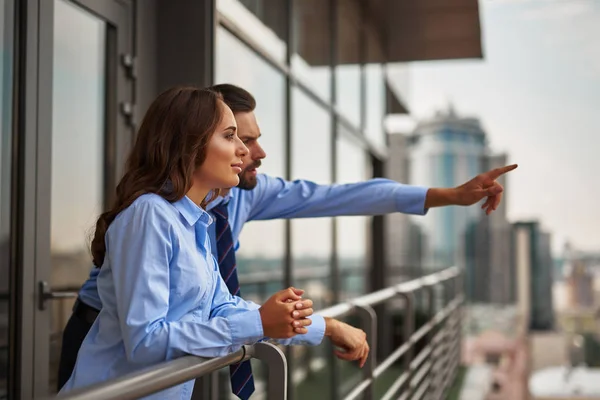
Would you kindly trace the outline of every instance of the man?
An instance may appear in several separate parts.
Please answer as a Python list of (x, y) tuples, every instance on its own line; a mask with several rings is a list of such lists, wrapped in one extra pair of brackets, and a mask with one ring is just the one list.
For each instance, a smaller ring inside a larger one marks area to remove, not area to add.
[[(380, 215), (395, 212), (424, 215), (429, 208), (453, 205), (472, 205), (487, 197), (482, 207), (488, 215), (497, 208), (501, 200), (503, 188), (496, 180), (499, 176), (516, 168), (516, 165), (495, 169), (480, 175), (456, 188), (428, 188), (401, 184), (387, 179), (374, 179), (354, 184), (334, 185), (319, 185), (313, 182), (300, 180), (292, 182), (256, 173), (266, 155), (258, 141), (261, 135), (254, 113), (256, 102), (250, 92), (233, 85), (223, 84), (211, 87), (223, 96), (225, 102), (232, 110), (236, 119), (238, 135), (248, 149), (248, 154), (243, 160), (244, 170), (239, 174), (240, 180), (239, 186), (223, 194), (207, 206), (207, 210), (217, 220), (209, 229), (214, 254), (220, 255), (219, 236), (216, 231), (220, 220), (226, 219), (235, 250), (239, 247), (238, 239), (243, 226), (247, 221), (287, 218), (329, 217), (347, 215)], [(75, 363), (78, 350), (102, 305), (97, 292), (96, 279), (99, 269), (93, 267), (90, 277), (82, 287), (71, 318), (64, 332), (59, 375), (59, 388), (68, 380)], [(361, 350), (356, 329), (342, 323), (335, 323), (334, 345), (348, 350), (348, 355)], [(340, 357), (350, 357), (342, 353), (336, 353)], [(235, 269), (229, 273), (237, 274)], [(311, 302), (306, 308), (313, 307)]]

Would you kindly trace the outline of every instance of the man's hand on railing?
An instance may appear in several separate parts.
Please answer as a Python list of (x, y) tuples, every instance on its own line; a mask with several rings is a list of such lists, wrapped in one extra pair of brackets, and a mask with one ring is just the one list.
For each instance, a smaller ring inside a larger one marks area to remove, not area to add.
[(326, 328), (325, 335), (330, 338), (334, 346), (342, 349), (344, 351), (334, 350), (335, 355), (341, 359), (349, 361), (360, 360), (360, 367), (362, 368), (367, 360), (370, 349), (367, 340), (366, 333), (362, 330), (351, 326), (338, 320), (331, 318), (325, 318), (326, 324)]
[(290, 338), (299, 333), (302, 334), (307, 332), (306, 326), (311, 325), (312, 321), (305, 316), (312, 315), (312, 301), (308, 300), (302, 300), (303, 290), (291, 287), (280, 291), (271, 296), (260, 308), (259, 311), (263, 327), (264, 335), (271, 338), (280, 339), (285, 339)]

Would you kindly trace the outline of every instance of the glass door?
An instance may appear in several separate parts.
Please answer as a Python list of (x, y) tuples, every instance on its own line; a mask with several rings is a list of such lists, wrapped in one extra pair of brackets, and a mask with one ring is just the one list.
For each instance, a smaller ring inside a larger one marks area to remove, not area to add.
[(132, 103), (131, 47), (133, 10), (131, 0), (96, 0), (40, 0), (39, 62), (38, 115), (37, 138), (36, 200), (34, 281), (36, 292), (34, 319), (33, 382), (34, 398), (56, 393), (63, 330), (68, 320), (79, 289), (87, 278), (92, 265), (89, 247), (97, 218), (107, 203), (132, 138), (131, 115)]

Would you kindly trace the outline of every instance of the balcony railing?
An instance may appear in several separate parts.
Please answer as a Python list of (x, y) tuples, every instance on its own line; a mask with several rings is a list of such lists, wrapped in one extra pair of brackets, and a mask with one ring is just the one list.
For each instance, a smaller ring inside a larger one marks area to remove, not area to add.
[[(318, 312), (322, 316), (340, 318), (356, 313), (361, 319), (371, 347), (371, 352), (364, 368), (362, 380), (345, 396), (345, 400), (361, 398), (372, 400), (375, 395), (375, 381), (393, 365), (402, 360), (403, 371), (387, 390), (382, 399), (400, 399), (443, 398), (457, 373), (460, 360), (461, 308), (463, 300), (461, 272), (456, 266), (445, 270), (356, 298)], [(64, 400), (89, 399), (93, 400), (134, 399), (156, 393), (184, 382), (204, 376), (232, 364), (251, 358), (256, 358), (266, 363), (268, 368), (267, 395), (268, 400), (287, 400), (287, 364), (284, 353), (275, 345), (268, 343), (258, 343), (254, 345), (244, 346), (236, 352), (220, 358), (206, 359), (194, 356), (188, 356), (160, 364), (120, 378), (70, 392), (58, 397)], [(403, 343), (378, 363), (376, 358), (377, 318), (374, 307), (397, 298), (404, 300)], [(415, 331), (416, 295), (422, 290), (427, 296), (427, 321)], [(417, 342), (426, 343), (416, 355)]]

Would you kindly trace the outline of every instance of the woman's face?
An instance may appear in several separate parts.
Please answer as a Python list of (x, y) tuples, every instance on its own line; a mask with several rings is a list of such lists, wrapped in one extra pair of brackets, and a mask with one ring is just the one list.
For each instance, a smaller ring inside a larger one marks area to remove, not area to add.
[(248, 154), (248, 149), (238, 137), (236, 132), (237, 128), (236, 122), (233, 114), (230, 108), (221, 101), (218, 102), (221, 108), (222, 118), (216, 130), (209, 141), (206, 151), (206, 158), (195, 174), (198, 181), (202, 182), (202, 185), (212, 189), (221, 188), (229, 188), (237, 186), (239, 182), (238, 174), (242, 171), (243, 167), (242, 158)]

